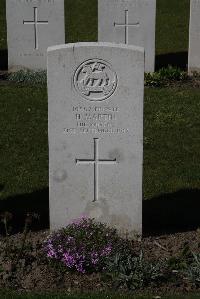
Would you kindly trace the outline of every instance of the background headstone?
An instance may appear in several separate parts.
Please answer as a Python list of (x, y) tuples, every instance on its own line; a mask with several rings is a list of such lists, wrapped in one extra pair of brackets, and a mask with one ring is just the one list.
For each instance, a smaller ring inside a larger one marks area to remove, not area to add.
[(143, 100), (144, 78), (144, 48), (106, 43), (79, 43), (52, 47), (48, 48), (48, 90), (49, 112), (49, 148), (50, 174), (50, 219), (51, 229), (55, 229), (68, 224), (72, 220), (83, 216), (90, 217), (117, 227), (123, 232), (136, 232), (141, 233), (142, 227), (142, 173), (143, 151)]
[(98, 41), (107, 42), (119, 43), (123, 43), (137, 46), (144, 47), (145, 51), (145, 72), (153, 72), (155, 65), (155, 30), (156, 8), (156, 0), (98, 0)]
[(196, 71), (200, 72), (200, 0), (191, 0), (190, 5), (190, 28), (189, 33), (190, 31), (189, 38), (189, 52), (188, 67), (189, 73)]
[(35, 70), (40, 69), (46, 69), (46, 52), (48, 47), (57, 44), (61, 44), (65, 43), (64, 16), (64, 0), (6, 0), (7, 28), (8, 50), (8, 66), (9, 70), (27, 69), (26, 68)]

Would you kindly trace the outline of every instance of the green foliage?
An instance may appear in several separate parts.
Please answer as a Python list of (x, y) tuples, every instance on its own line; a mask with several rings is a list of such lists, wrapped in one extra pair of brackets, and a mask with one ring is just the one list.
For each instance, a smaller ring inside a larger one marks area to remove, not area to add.
[(190, 249), (188, 245), (186, 245), (183, 249), (178, 255), (179, 256), (172, 256), (172, 257), (168, 259), (168, 264), (169, 268), (173, 271), (181, 271), (187, 268), (188, 259), (191, 257), (191, 253)]
[(185, 277), (191, 282), (198, 287), (200, 287), (200, 253), (194, 254), (196, 253), (192, 253), (192, 258), (191, 262), (187, 265), (187, 267), (184, 272)]
[[(162, 68), (158, 71), (153, 73), (145, 73), (145, 85), (148, 86), (157, 87), (166, 86), (173, 82), (180, 81), (185, 81), (189, 78), (186, 72), (182, 71), (181, 69), (172, 67), (173, 66), (168, 66), (168, 68)], [(19, 70), (19, 71), (12, 73), (11, 72), (8, 76), (8, 80), (16, 83), (20, 83), (36, 85), (46, 85), (47, 81), (47, 76), (46, 71)]]
[(138, 289), (146, 286), (153, 282), (157, 282), (158, 280), (162, 279), (164, 274), (165, 268), (165, 261), (154, 263), (152, 263), (145, 260), (142, 251), (139, 256), (134, 255), (129, 252), (122, 252), (118, 250), (118, 251), (112, 258), (108, 259), (106, 267), (109, 276), (113, 282), (114, 286), (118, 288), (122, 286), (126, 287), (130, 290)]
[(108, 227), (104, 224), (96, 222), (92, 219), (84, 218), (84, 217), (76, 220), (64, 228), (52, 233), (47, 239), (44, 244), (44, 250), (47, 256), (50, 260), (54, 260), (65, 265), (65, 267), (69, 270), (77, 271), (81, 273), (100, 272), (104, 269), (105, 264), (105, 260), (111, 256), (115, 252), (119, 249), (119, 245), (123, 242), (124, 243), (118, 235), (116, 230)]
[(63, 271), (63, 266), (59, 265), (64, 265), (67, 270), (77, 271), (83, 273), (101, 272), (104, 278), (110, 278), (115, 288), (118, 288), (122, 286), (130, 290), (133, 290), (145, 287), (152, 283), (157, 283), (167, 275), (168, 268), (165, 261), (154, 262), (150, 262), (144, 259), (142, 252), (138, 255), (134, 253), (133, 243), (129, 240), (120, 238), (116, 230), (108, 227), (104, 224), (96, 222), (92, 219), (85, 218), (81, 218), (68, 225), (68, 226), (52, 233), (44, 242), (44, 251), (49, 259), (51, 265), (58, 271)]
[(22, 70), (12, 73), (9, 74), (8, 79), (10, 81), (18, 83), (22, 83), (36, 85), (46, 85), (47, 79), (46, 71), (38, 71), (26, 70)]
[(186, 72), (181, 70), (181, 69), (170, 66), (167, 67), (169, 68), (162, 68), (158, 71), (153, 73), (146, 73), (145, 76), (145, 84), (146, 86), (159, 87), (168, 85), (173, 82), (180, 81), (186, 81), (188, 78), (188, 76)]

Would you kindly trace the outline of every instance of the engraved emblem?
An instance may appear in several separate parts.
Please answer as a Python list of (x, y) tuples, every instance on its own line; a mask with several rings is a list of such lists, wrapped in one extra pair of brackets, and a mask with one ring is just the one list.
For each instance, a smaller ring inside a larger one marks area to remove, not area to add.
[(100, 59), (92, 59), (86, 61), (79, 66), (74, 75), (74, 80), (73, 80), (75, 88), (80, 95), (86, 99), (92, 101), (102, 101), (110, 97), (114, 92), (117, 86), (117, 76), (116, 74), (108, 62)]

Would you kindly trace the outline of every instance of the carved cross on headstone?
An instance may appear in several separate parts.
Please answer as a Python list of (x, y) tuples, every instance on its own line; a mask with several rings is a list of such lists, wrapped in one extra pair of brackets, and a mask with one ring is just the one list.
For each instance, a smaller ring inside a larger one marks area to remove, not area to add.
[(34, 7), (34, 20), (32, 21), (23, 21), (23, 25), (24, 24), (34, 25), (34, 33), (35, 45), (34, 47), (37, 51), (39, 47), (38, 36), (38, 25), (48, 24), (48, 21), (39, 21), (38, 18), (38, 8), (36, 7)]
[(140, 23), (139, 22), (132, 24), (129, 23), (129, 19), (128, 10), (125, 10), (125, 23), (123, 24), (115, 23), (114, 21), (114, 26), (117, 27), (124, 27), (125, 29), (125, 44), (128, 44), (129, 42), (129, 27), (139, 27)]
[(98, 200), (99, 182), (99, 165), (112, 165), (117, 163), (116, 159), (112, 160), (104, 159), (99, 159), (99, 138), (94, 138), (94, 159), (76, 159), (76, 164), (80, 164), (84, 165), (85, 164), (90, 164), (94, 166), (94, 197), (93, 202), (95, 202)]

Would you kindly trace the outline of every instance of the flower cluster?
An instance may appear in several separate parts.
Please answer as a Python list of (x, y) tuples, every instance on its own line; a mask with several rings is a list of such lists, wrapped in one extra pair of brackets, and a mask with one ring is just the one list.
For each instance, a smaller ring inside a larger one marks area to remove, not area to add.
[(45, 252), (48, 258), (58, 261), (65, 265), (69, 269), (77, 271), (81, 273), (92, 272), (100, 271), (104, 269), (106, 259), (112, 255), (115, 252), (119, 238), (115, 229), (109, 228), (104, 224), (95, 222), (93, 219), (82, 218), (74, 221), (66, 227), (58, 231), (53, 233), (45, 240), (44, 247)]

